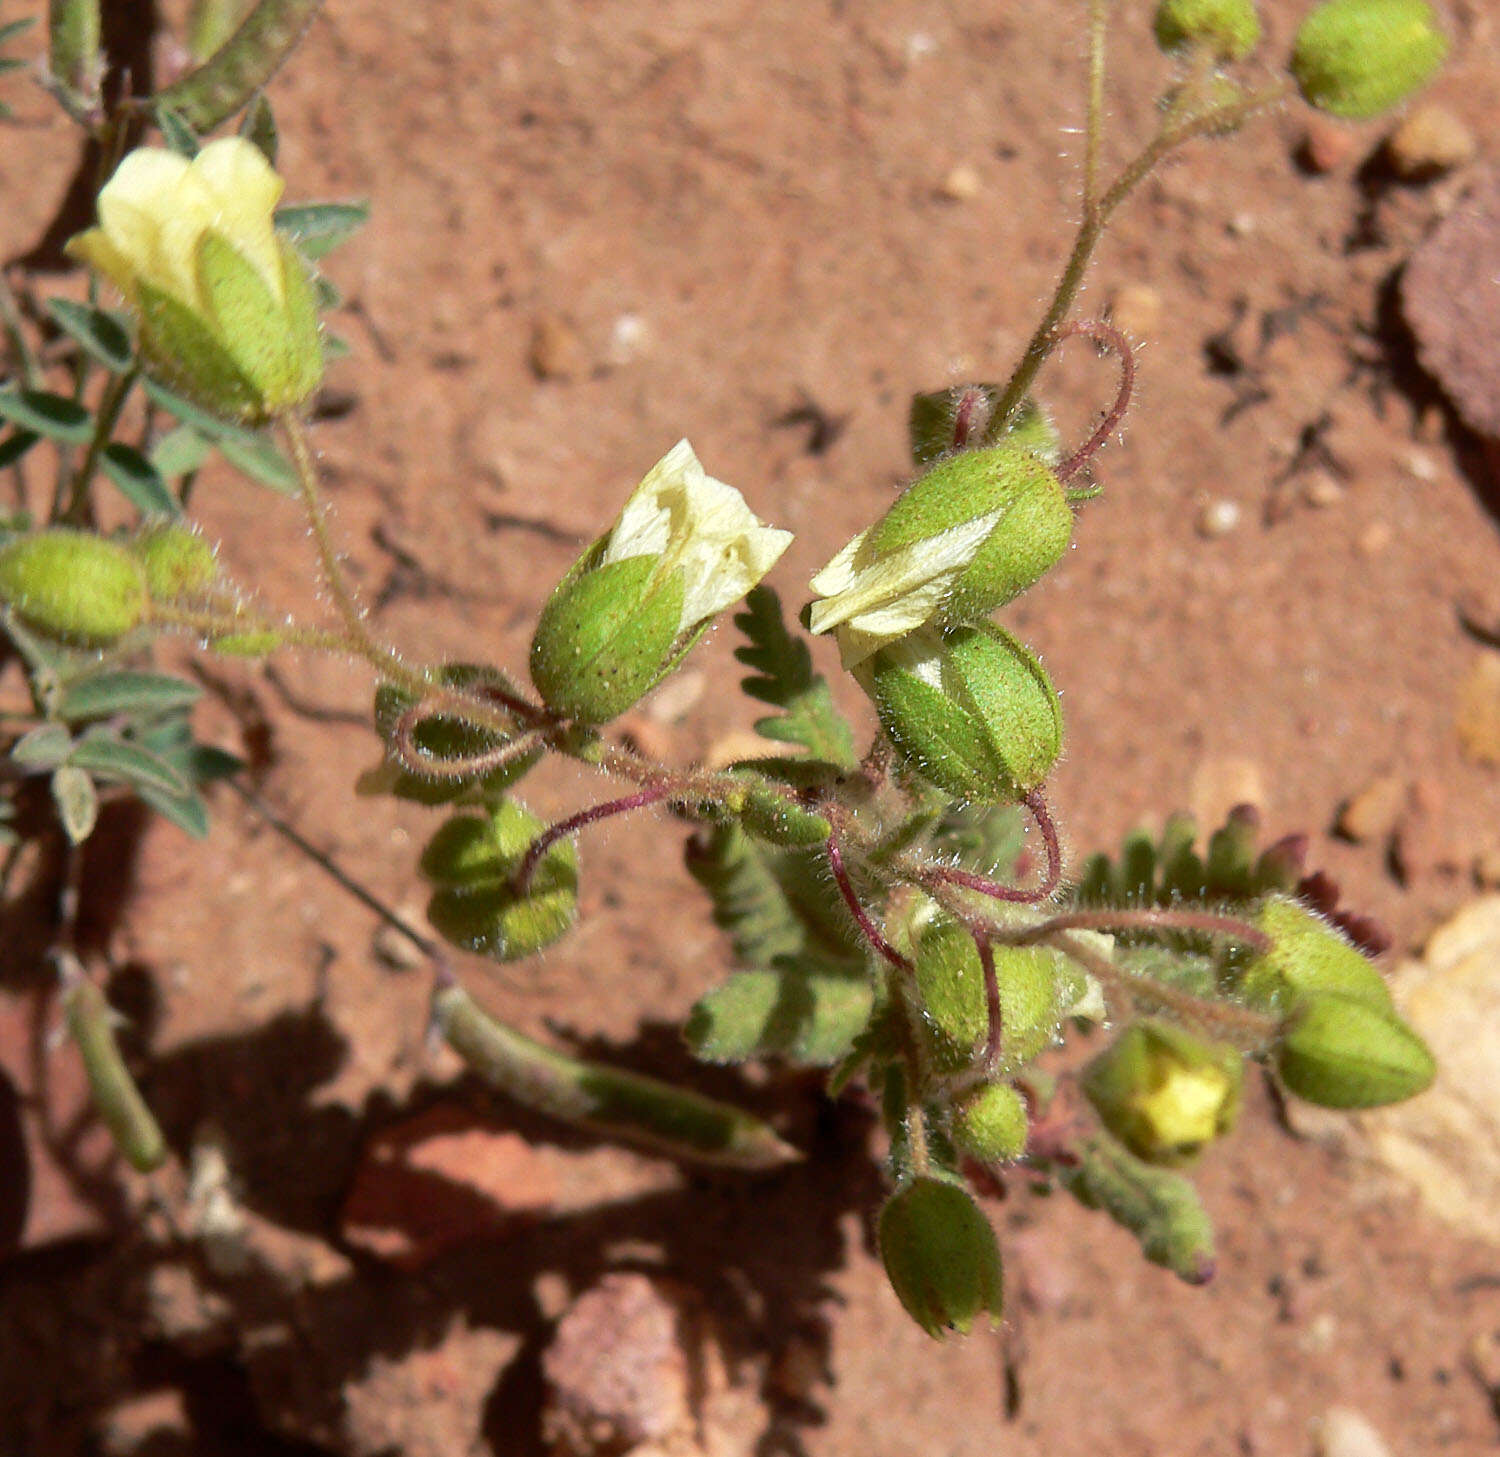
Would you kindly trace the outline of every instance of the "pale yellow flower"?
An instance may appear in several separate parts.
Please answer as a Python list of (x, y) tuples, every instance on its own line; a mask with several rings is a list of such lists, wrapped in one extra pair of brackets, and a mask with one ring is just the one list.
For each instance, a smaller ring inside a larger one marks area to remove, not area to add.
[(810, 582), (811, 589), (823, 599), (810, 607), (809, 627), (814, 634), (835, 630), (844, 668), (853, 668), (884, 645), (904, 637), (932, 622), (956, 581), (1000, 519), (1001, 513), (992, 512), (892, 551), (880, 552), (868, 545), (873, 527), (856, 535)]
[(682, 440), (645, 475), (608, 536), (600, 561), (600, 566), (643, 556), (660, 557), (659, 579), (675, 568), (682, 574), (683, 596), (679, 630), (687, 631), (739, 600), (766, 575), (792, 541), (792, 533), (766, 526), (755, 516), (736, 489), (707, 475), (688, 441)]
[(301, 260), (275, 230), (274, 211), (284, 184), (257, 147), (244, 138), (230, 137), (208, 142), (192, 160), (160, 148), (140, 148), (128, 153), (98, 198), (99, 225), (69, 241), (68, 251), (108, 278), (139, 318), (141, 350), (152, 370), (168, 384), (218, 412), (248, 419), (274, 413), (307, 398), (321, 378), (322, 360), (314, 302)]

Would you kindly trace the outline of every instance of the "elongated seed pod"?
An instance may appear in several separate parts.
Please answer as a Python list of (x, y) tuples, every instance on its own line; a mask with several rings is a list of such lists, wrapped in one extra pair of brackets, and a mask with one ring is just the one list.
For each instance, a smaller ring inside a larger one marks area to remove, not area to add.
[(67, 984), (63, 996), (66, 1023), (80, 1053), (94, 1106), (121, 1154), (137, 1170), (148, 1173), (161, 1165), (166, 1156), (166, 1145), (161, 1129), (123, 1061), (113, 1030), (112, 1011), (100, 988), (81, 974)]
[(322, 5), (323, 0), (260, 0), (229, 40), (205, 62), (153, 97), (153, 106), (176, 112), (196, 133), (204, 135), (238, 111), (258, 89), (264, 86), (293, 50)]
[(433, 1021), (446, 1042), (477, 1074), (522, 1104), (563, 1121), (688, 1160), (724, 1167), (754, 1170), (774, 1168), (802, 1157), (766, 1124), (739, 1109), (649, 1077), (575, 1059), (540, 1044), (484, 1013), (460, 986), (442, 986), (433, 997)]

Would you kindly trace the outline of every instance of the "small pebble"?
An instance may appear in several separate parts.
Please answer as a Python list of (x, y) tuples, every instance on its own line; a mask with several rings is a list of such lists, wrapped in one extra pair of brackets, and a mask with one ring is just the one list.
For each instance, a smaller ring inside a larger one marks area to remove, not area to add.
[(1364, 557), (1374, 557), (1384, 552), (1390, 545), (1394, 538), (1393, 528), (1382, 519), (1370, 523), (1363, 529), (1355, 541), (1356, 550)]
[(1198, 515), (1196, 526), (1199, 535), (1207, 539), (1215, 539), (1225, 536), (1236, 529), (1241, 519), (1241, 509), (1236, 502), (1225, 498), (1204, 503)]
[(1297, 148), (1297, 161), (1307, 172), (1317, 175), (1324, 175), (1337, 170), (1352, 159), (1358, 145), (1358, 134), (1346, 125), (1320, 115), (1314, 115), (1308, 121)]
[(1163, 311), (1163, 302), (1157, 290), (1143, 284), (1127, 284), (1119, 288), (1112, 296), (1109, 305), (1109, 317), (1116, 327), (1135, 339), (1143, 339), (1154, 335), (1159, 327)]
[(1465, 754), (1472, 762), (1500, 766), (1500, 652), (1486, 651), (1476, 658), (1458, 689), (1455, 718), (1458, 735)]
[[(372, 951), (377, 960), (392, 970), (409, 971), (423, 965), (426, 959), (424, 955), (410, 940), (407, 936), (391, 925), (383, 923), (376, 929), (372, 938)], [(416, 909), (403, 907), (400, 912), (402, 919), (417, 926), (421, 925), (421, 912)]]
[(1409, 792), (1407, 783), (1396, 774), (1382, 774), (1373, 778), (1347, 799), (1341, 808), (1335, 824), (1336, 833), (1357, 845), (1386, 839), (1393, 833), (1405, 810)]
[(569, 380), (577, 378), (587, 372), (587, 361), (582, 342), (574, 328), (558, 315), (542, 314), (533, 323), (529, 355), (529, 363), (534, 374), (541, 380)]
[[(1491, 890), (1500, 889), (1500, 845), (1483, 851), (1476, 857), (1473, 869), (1475, 883), (1479, 888)], [(1496, 1384), (1500, 1384), (1499, 1377)]]
[(968, 164), (958, 164), (952, 168), (943, 181), (939, 189), (940, 195), (951, 201), (959, 202), (970, 201), (979, 195), (982, 189), (982, 181), (976, 169)]
[(1332, 1407), (1318, 1424), (1316, 1434), (1316, 1451), (1319, 1457), (1391, 1457), (1390, 1449), (1382, 1437), (1363, 1415), (1349, 1408)]
[(648, 350), (651, 340), (650, 328), (639, 314), (627, 313), (617, 318), (612, 328), (607, 355), (607, 362), (614, 366), (622, 366), (630, 363)]
[(1322, 471), (1314, 471), (1304, 483), (1302, 494), (1307, 504), (1316, 508), (1323, 509), (1338, 505), (1344, 498), (1347, 489), (1329, 473)]
[(1475, 138), (1465, 123), (1447, 108), (1436, 104), (1426, 104), (1413, 109), (1386, 140), (1386, 153), (1395, 174), (1406, 181), (1421, 181), (1439, 176), (1463, 166), (1472, 160), (1477, 152)]
[(1440, 474), (1440, 467), (1430, 454), (1419, 450), (1412, 450), (1406, 456), (1403, 462), (1404, 468), (1411, 477), (1425, 484), (1429, 484), (1437, 480)]

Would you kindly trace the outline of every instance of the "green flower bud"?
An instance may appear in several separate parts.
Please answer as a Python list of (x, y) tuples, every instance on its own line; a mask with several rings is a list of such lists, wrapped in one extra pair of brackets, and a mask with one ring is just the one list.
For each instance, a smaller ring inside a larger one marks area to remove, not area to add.
[(1343, 1109), (1371, 1108), (1402, 1101), (1426, 1090), (1435, 1076), (1436, 1062), (1422, 1039), (1393, 1013), (1383, 1013), (1364, 1000), (1322, 993), (1308, 996), (1296, 1009), (1274, 1052), (1275, 1065), (1288, 1089), (1300, 1098), (1323, 1107)]
[(1366, 119), (1390, 109), (1427, 83), (1446, 57), (1448, 43), (1427, 0), (1326, 0), (1305, 19), (1295, 39), (1290, 68), (1306, 100), (1317, 108), (1345, 118)]
[(1206, 46), (1218, 60), (1231, 61), (1245, 58), (1258, 42), (1262, 30), (1253, 0), (1160, 0), (1154, 17), (1154, 31), (1158, 46), (1170, 53), (1189, 45)]
[(929, 781), (961, 798), (984, 803), (1017, 800), (1044, 780), (1060, 752), (1062, 725), (1058, 696), (1037, 659), (1015, 637), (987, 623), (936, 634), (918, 633), (879, 651), (855, 674), (875, 704), (883, 728), (903, 757)]
[(139, 148), (127, 155), (98, 198), (100, 225), (72, 239), (67, 250), (110, 279), (138, 317), (141, 351), (152, 374), (202, 407), (226, 418), (259, 422), (304, 402), (322, 381), (323, 359), (314, 295), (302, 261), (274, 228), (274, 212), (284, 184), (254, 143), (238, 136), (211, 140), (192, 160), (160, 148)]
[[(945, 919), (930, 923), (921, 936), (915, 955), (915, 976), (935, 1063), (946, 1072), (969, 1066), (988, 1033), (988, 1006), (982, 967), (973, 936), (956, 922)], [(1012, 1073), (1032, 1060), (1054, 1041), (1062, 1018), (1084, 992), (1084, 980), (1073, 963), (1062, 953), (1047, 947), (994, 947), (992, 952), (1000, 998), (1002, 1035), (1002, 1066)]]
[(147, 591), (152, 599), (159, 602), (169, 602), (201, 592), (213, 582), (217, 574), (217, 560), (213, 547), (191, 528), (177, 523), (167, 523), (146, 530), (131, 543), (131, 548), (144, 568)]
[(941, 1339), (950, 1328), (967, 1335), (978, 1315), (988, 1314), (993, 1325), (1000, 1320), (1003, 1306), (1003, 1278), (999, 1251), (991, 1226), (967, 1191), (956, 1184), (932, 1177), (918, 1177), (896, 1192), (882, 1209), (878, 1224), (878, 1242), (889, 1280), (906, 1310), (929, 1335)]
[(916, 481), (876, 524), (857, 536), (811, 581), (812, 590), (823, 600), (813, 603), (808, 623), (815, 634), (836, 629), (844, 666), (854, 668), (882, 648), (919, 631), (975, 623), (1031, 586), (1060, 559), (1071, 537), (1073, 517), (1062, 486), (1049, 466), (1029, 449), (1009, 439), (996, 446), (965, 451), (941, 461)]
[(756, 585), (789, 545), (792, 535), (760, 524), (736, 490), (707, 476), (688, 442), (682, 440), (641, 482), (613, 528), (576, 563), (545, 604), (532, 641), (530, 663), (533, 680), (547, 705), (557, 713), (586, 724), (601, 724), (622, 714), (675, 667), (716, 615)]
[(1132, 1024), (1084, 1070), (1080, 1085), (1107, 1128), (1131, 1151), (1147, 1162), (1171, 1167), (1193, 1160), (1207, 1144), (1231, 1131), (1238, 1112), (1243, 1080), (1242, 1058), (1234, 1047), (1206, 1041), (1171, 1023), (1141, 1020)]
[(537, 865), (524, 892), (517, 889), (512, 880), (530, 844), (545, 827), (539, 819), (513, 801), (503, 801), (485, 818), (462, 814), (444, 823), (424, 850), (418, 866), (423, 876), (437, 887), (426, 910), (432, 924), (451, 944), (504, 961), (521, 959), (558, 940), (570, 927), (576, 915), (577, 863), (573, 843), (564, 839), (549, 848)]
[(109, 643), (140, 625), (147, 607), (145, 574), (140, 563), (124, 545), (90, 533), (59, 527), (15, 539), (0, 550), (0, 597), (31, 626), (48, 635), (86, 643)]
[(1273, 1009), (1294, 1007), (1308, 993), (1330, 993), (1362, 1001), (1380, 1014), (1391, 1015), (1395, 1010), (1388, 987), (1379, 970), (1336, 929), (1290, 896), (1268, 897), (1252, 921), (1273, 942), (1271, 950), (1251, 962), (1239, 984), (1240, 995), (1253, 1004)]
[(1020, 1157), (1025, 1150), (1028, 1132), (1028, 1114), (1025, 1101), (1017, 1090), (1008, 1083), (989, 1083), (976, 1090), (955, 1109), (951, 1129), (954, 1144), (960, 1151), (986, 1163), (1010, 1161)]
[(790, 848), (801, 848), (826, 842), (832, 832), (830, 822), (822, 815), (797, 805), (784, 795), (760, 786), (748, 787), (739, 803), (730, 805), (748, 831), (756, 837), (773, 845)]

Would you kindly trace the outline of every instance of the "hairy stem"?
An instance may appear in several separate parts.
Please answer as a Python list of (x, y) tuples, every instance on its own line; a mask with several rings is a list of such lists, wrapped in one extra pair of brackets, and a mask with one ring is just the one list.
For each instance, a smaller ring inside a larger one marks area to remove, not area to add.
[(1150, 142), (1125, 166), (1093, 209), (1086, 210), (1053, 296), (995, 408), (985, 432), (984, 443), (993, 444), (1003, 436), (1018, 408), (1032, 387), (1036, 375), (1061, 336), (1058, 330), (1077, 297), (1094, 251), (1113, 212), (1168, 154), (1190, 139), (1235, 126), (1257, 112), (1275, 105), (1291, 94), (1293, 83), (1285, 78), (1246, 97), (1192, 113), (1179, 122), (1166, 121)]
[(583, 828), (608, 818), (656, 803), (673, 795), (673, 785), (660, 784), (641, 790), (635, 794), (591, 806), (547, 828), (530, 843), (512, 878), (512, 884), (517, 894), (524, 895), (541, 860), (554, 844)]

